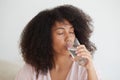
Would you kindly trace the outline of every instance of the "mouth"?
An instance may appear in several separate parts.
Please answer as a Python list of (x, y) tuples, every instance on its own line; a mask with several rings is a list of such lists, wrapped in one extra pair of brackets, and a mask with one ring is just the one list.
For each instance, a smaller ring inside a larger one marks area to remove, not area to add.
[(67, 46), (65, 46), (66, 53), (67, 53), (69, 57), (72, 57), (69, 51)]

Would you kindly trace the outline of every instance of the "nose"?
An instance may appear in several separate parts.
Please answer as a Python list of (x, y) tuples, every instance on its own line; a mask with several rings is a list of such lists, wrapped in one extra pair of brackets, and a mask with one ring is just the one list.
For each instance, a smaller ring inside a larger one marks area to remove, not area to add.
[(69, 47), (72, 47), (74, 41), (74, 37), (69, 34), (67, 36), (66, 34), (66, 39), (65, 40), (67, 49)]
[(73, 37), (68, 33), (66, 33), (65, 40), (67, 42), (71, 42)]

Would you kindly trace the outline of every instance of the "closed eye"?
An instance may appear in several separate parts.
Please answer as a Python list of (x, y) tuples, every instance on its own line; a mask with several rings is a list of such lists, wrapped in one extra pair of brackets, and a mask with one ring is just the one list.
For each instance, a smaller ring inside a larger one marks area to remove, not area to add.
[(56, 33), (59, 35), (63, 35), (65, 33)]
[(70, 34), (74, 34), (74, 32), (70, 32)]

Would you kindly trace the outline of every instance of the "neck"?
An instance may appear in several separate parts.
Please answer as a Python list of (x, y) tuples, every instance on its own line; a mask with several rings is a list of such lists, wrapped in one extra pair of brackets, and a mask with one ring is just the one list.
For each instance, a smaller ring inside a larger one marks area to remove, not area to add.
[(63, 69), (64, 67), (64, 69), (70, 67), (72, 64), (72, 60), (70, 60), (70, 56), (68, 55), (55, 55), (54, 57), (55, 65), (54, 69), (59, 70)]

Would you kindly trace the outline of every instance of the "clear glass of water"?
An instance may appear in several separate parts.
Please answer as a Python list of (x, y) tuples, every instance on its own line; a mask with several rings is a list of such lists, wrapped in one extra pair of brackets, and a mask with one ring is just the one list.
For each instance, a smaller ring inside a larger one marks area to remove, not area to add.
[(78, 57), (76, 53), (75, 53), (77, 49), (77, 46), (81, 45), (80, 44), (77, 38), (75, 38), (74, 42), (71, 41), (67, 42), (67, 46), (68, 50), (72, 57), (73, 58), (74, 58), (77, 63), (78, 61), (78, 64), (83, 66), (86, 65), (87, 61), (87, 59), (83, 57)]

